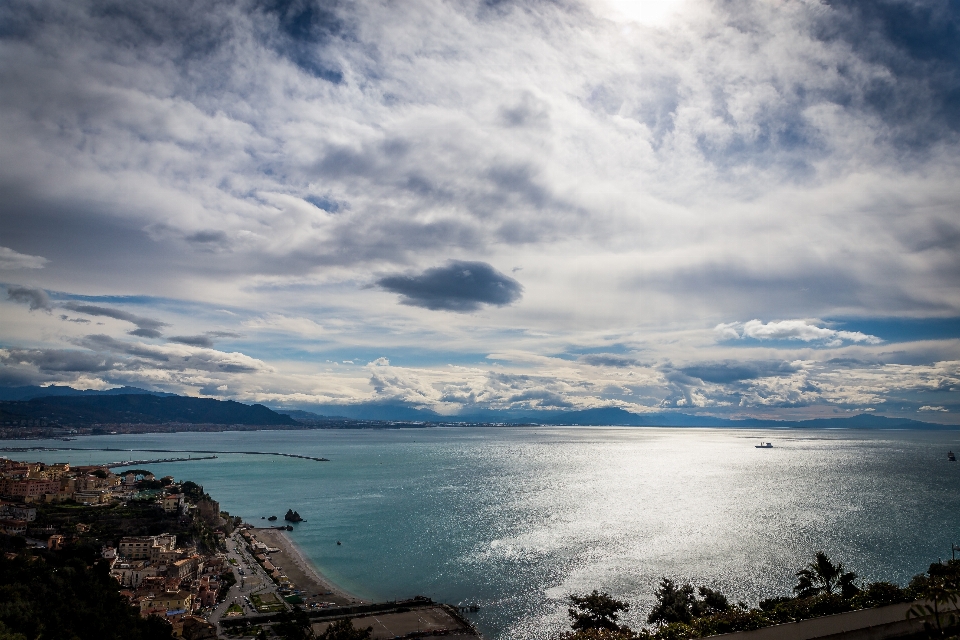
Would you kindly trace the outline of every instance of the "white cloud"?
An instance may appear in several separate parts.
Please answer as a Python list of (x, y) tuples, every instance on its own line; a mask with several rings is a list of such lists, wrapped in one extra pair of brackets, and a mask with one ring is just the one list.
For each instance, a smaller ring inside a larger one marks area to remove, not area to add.
[(929, 411), (938, 412), (948, 412), (948, 409), (942, 406), (938, 406), (924, 405), (919, 408), (918, 411), (925, 412)]
[(20, 253), (7, 247), (0, 246), (0, 270), (33, 269), (41, 269), (50, 261), (45, 258), (40, 256), (36, 256)]
[(311, 319), (274, 313), (270, 313), (243, 322), (242, 326), (247, 328), (295, 334), (307, 338), (318, 338), (323, 336), (325, 332), (323, 327)]
[(884, 341), (877, 337), (859, 332), (838, 330), (817, 326), (813, 321), (803, 320), (794, 320), (774, 321), (767, 323), (755, 319), (744, 323), (735, 322), (716, 325), (714, 332), (720, 340), (731, 339), (750, 338), (758, 340), (797, 340), (805, 342), (821, 342), (830, 347), (840, 347), (844, 342), (851, 343), (879, 344)]

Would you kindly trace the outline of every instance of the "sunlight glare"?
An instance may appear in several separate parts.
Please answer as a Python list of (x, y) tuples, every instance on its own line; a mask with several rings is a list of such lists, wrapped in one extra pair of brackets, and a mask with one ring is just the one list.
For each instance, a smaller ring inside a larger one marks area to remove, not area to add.
[(668, 23), (685, 2), (685, 0), (598, 0), (599, 8), (604, 16), (619, 22), (635, 22), (652, 26), (662, 26)]

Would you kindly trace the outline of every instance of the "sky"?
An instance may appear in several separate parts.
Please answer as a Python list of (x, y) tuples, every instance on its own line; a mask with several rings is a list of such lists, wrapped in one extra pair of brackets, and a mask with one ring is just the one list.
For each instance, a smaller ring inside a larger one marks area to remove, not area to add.
[(286, 407), (387, 402), (456, 416), (479, 410), (569, 410), (616, 406), (635, 413), (676, 412), (738, 418), (800, 419), (863, 413), (958, 424), (960, 410), (960, 3), (934, 0), (515, 0), (328, 1), (324, 0), (7, 0), (0, 13), (0, 386), (54, 384), (99, 390), (123, 385)]

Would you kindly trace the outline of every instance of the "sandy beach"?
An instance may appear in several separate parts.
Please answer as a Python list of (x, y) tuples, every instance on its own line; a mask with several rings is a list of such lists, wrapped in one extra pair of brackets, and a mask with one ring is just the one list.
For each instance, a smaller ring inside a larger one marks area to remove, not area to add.
[(312, 601), (332, 602), (338, 604), (364, 603), (363, 600), (339, 587), (324, 577), (305, 557), (283, 530), (262, 528), (253, 531), (256, 538), (270, 547), (278, 548), (281, 552), (270, 554), (270, 560), (277, 567), (304, 593), (304, 600)]

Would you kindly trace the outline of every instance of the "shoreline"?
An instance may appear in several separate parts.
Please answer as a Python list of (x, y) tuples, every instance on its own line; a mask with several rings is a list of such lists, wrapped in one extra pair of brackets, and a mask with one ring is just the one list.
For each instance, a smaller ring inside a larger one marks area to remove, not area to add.
[(367, 604), (367, 601), (338, 585), (321, 572), (304, 554), (297, 544), (283, 531), (273, 528), (260, 528), (253, 525), (252, 532), (261, 542), (281, 550), (279, 554), (271, 554), (271, 562), (276, 566), (281, 567), (289, 578), (296, 584), (299, 589), (310, 595), (317, 594), (322, 600), (339, 604)]

